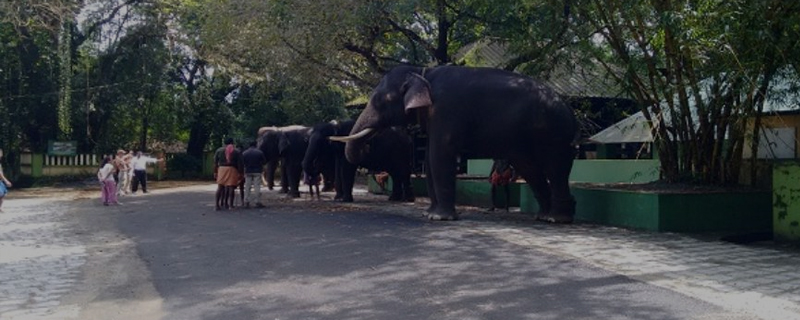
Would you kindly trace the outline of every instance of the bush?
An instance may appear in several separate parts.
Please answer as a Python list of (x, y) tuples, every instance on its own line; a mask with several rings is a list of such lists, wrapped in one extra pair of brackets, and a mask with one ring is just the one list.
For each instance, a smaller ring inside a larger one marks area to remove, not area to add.
[(203, 164), (202, 159), (194, 157), (188, 154), (177, 154), (167, 161), (167, 173), (175, 173), (181, 178), (195, 177), (202, 176), (202, 172)]

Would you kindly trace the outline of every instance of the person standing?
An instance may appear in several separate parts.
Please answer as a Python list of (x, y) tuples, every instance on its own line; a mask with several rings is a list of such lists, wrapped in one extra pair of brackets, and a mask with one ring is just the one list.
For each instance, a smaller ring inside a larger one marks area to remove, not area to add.
[(132, 180), (134, 180), (134, 174), (133, 165), (132, 161), (135, 155), (132, 149), (123, 157), (128, 169), (127, 176), (128, 178), (123, 186), (123, 192), (127, 195), (132, 193)]
[(164, 160), (162, 159), (158, 159), (143, 155), (141, 151), (137, 151), (136, 155), (132, 160), (132, 164), (134, 172), (134, 177), (137, 179), (133, 182), (132, 189), (132, 193), (136, 193), (138, 190), (138, 186), (141, 185), (143, 193), (148, 193), (147, 188), (147, 175), (146, 170), (147, 164), (151, 163), (155, 163)]
[[(8, 180), (4, 174), (3, 167), (2, 169), (2, 164), (0, 164), (0, 212), (2, 212), (2, 206), (4, 197), (6, 196), (8, 192), (8, 188), (12, 187), (12, 183)], [(0, 148), (0, 160), (2, 160), (3, 156), (3, 152)]]
[[(239, 161), (242, 163), (237, 167), (238, 169), (239, 177), (239, 181), (237, 186), (240, 192), (241, 204), (243, 207), (245, 203), (245, 176), (244, 165), (243, 161)], [(242, 147), (241, 145), (237, 145), (236, 150), (239, 154), (243, 154)], [(235, 197), (235, 189), (234, 191), (234, 199)], [(233, 203), (236, 204), (235, 200)]]
[(497, 187), (503, 187), (505, 192), (505, 210), (509, 212), (510, 194), (510, 184), (517, 179), (515, 171), (507, 159), (494, 159), (490, 174), (489, 180), (491, 185), (491, 200), (492, 205), (489, 211), (493, 211), (495, 209), (499, 202), (496, 196)]
[(101, 192), (101, 198), (103, 205), (107, 206), (111, 204), (119, 204), (117, 199), (116, 192), (116, 183), (113, 176), (115, 169), (110, 156), (105, 156), (102, 161), (101, 166), (97, 174), (98, 179), (102, 187)]
[(130, 183), (128, 181), (130, 178), (130, 165), (129, 161), (126, 161), (126, 154), (124, 150), (120, 149), (117, 152), (116, 156), (113, 161), (114, 161), (114, 165), (117, 171), (118, 180), (117, 181), (116, 193), (117, 197), (126, 194), (125, 185)]
[(215, 202), (216, 210), (229, 209), (234, 207), (235, 189), (239, 184), (240, 176), (239, 172), (242, 165), (241, 153), (236, 149), (232, 138), (227, 138), (224, 146), (216, 150), (214, 158), (214, 176), (218, 186), (215, 196)]
[(260, 208), (265, 207), (261, 202), (260, 186), (261, 188), (261, 177), (264, 165), (267, 163), (266, 157), (262, 151), (256, 148), (256, 142), (254, 141), (250, 143), (248, 150), (244, 151), (242, 156), (245, 178), (245, 184), (244, 188), (245, 192), (245, 207), (249, 207), (251, 202), (255, 202), (255, 207)]

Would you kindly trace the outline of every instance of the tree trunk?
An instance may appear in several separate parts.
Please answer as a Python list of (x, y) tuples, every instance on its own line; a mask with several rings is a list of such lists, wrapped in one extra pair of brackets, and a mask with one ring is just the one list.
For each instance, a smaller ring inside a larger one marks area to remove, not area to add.
[(68, 140), (72, 137), (71, 117), (71, 82), (72, 78), (71, 35), (71, 22), (65, 21), (61, 27), (61, 31), (58, 42), (59, 68), (59, 80), (60, 84), (58, 108), (58, 138), (62, 140)]
[(210, 135), (209, 131), (201, 121), (198, 121), (191, 125), (190, 135), (187, 147), (187, 154), (196, 158), (201, 159), (203, 155), (205, 147), (209, 141)]
[(141, 124), (142, 124), (140, 135), (139, 144), (139, 150), (146, 153), (147, 147), (147, 134), (149, 127), (149, 115), (148, 108), (145, 103), (143, 98), (140, 97), (139, 100), (140, 105), (140, 109), (142, 113), (142, 120)]
[(446, 11), (446, 0), (439, 0), (437, 3), (437, 16), (439, 26), (438, 31), (437, 44), (435, 54), (435, 58), (438, 62), (439, 65), (444, 65), (450, 62), (448, 51), (448, 40), (451, 23), (448, 19)]

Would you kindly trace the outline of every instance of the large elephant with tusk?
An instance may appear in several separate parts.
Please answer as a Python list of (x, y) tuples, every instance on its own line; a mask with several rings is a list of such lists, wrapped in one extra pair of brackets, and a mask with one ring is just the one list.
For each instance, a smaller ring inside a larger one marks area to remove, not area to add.
[(413, 144), (410, 136), (405, 132), (405, 128), (388, 128), (376, 134), (368, 141), (369, 151), (356, 165), (346, 160), (344, 150), (346, 145), (337, 141), (339, 136), (348, 136), (355, 122), (350, 120), (333, 121), (316, 125), (312, 130), (309, 139), (309, 144), (303, 162), (304, 172), (313, 174), (316, 163), (321, 159), (328, 157), (334, 159), (335, 167), (335, 175), (336, 195), (334, 199), (345, 202), (353, 202), (352, 194), (356, 170), (359, 166), (374, 171), (386, 171), (392, 179), (392, 190), (389, 200), (413, 202), (415, 198), (411, 184)]
[(373, 91), (367, 106), (359, 116), (349, 136), (339, 140), (346, 141), (345, 153), (348, 160), (356, 164), (364, 157), (368, 138), (379, 129), (419, 122), (428, 135), (428, 147), (425, 167), (431, 204), (426, 213), (431, 220), (454, 220), (458, 218), (455, 205), (456, 160), (460, 153), (467, 152), (474, 157), (508, 159), (510, 163), (531, 187), (540, 207), (538, 218), (552, 222), (571, 223), (575, 212), (575, 201), (569, 190), (568, 178), (572, 167), (575, 150), (573, 145), (578, 133), (578, 124), (572, 108), (553, 90), (540, 82), (518, 74), (496, 69), (453, 66), (442, 66), (431, 68), (401, 66), (388, 71)]

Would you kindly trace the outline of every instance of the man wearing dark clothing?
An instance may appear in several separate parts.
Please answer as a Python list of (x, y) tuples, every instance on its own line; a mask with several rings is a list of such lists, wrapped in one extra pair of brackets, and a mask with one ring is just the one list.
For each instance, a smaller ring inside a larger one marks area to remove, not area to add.
[[(260, 150), (256, 148), (256, 142), (251, 142), (248, 149), (244, 151), (242, 155), (245, 177), (245, 206), (249, 207), (251, 202), (255, 202), (255, 206), (260, 208), (265, 206), (261, 203), (260, 189), (261, 183), (261, 178), (263, 167), (267, 162), (264, 153)], [(251, 186), (254, 190), (254, 192), (251, 191)]]

